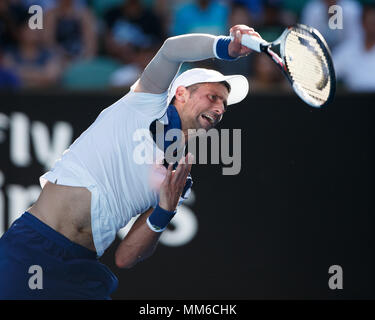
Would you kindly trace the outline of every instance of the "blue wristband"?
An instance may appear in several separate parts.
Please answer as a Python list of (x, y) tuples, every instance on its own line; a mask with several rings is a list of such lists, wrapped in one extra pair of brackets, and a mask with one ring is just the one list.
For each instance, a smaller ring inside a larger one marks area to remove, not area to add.
[(231, 43), (231, 38), (228, 36), (218, 36), (216, 42), (216, 46), (214, 43), (215, 49), (214, 47), (216, 57), (223, 60), (233, 61), (238, 59), (230, 56), (228, 52), (228, 48), (230, 41)]
[(173, 212), (165, 210), (158, 205), (157, 205), (151, 214), (147, 219), (147, 223), (150, 229), (155, 232), (160, 232), (164, 231), (169, 223), (176, 213), (175, 211)]

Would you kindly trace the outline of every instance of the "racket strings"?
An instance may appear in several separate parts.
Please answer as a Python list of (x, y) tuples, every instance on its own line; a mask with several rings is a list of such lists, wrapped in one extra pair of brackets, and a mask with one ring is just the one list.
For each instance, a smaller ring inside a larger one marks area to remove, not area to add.
[(331, 87), (331, 82), (328, 64), (325, 54), (317, 40), (307, 32), (303, 32), (303, 30), (292, 30), (288, 35), (285, 42), (284, 52), (285, 58), (285, 63), (292, 80), (296, 91), (306, 99), (315, 104), (321, 104), (327, 101)]
[[(294, 37), (288, 37), (288, 49), (293, 49), (295, 54), (290, 55), (290, 50), (288, 57), (290, 67), (294, 68), (296, 71), (306, 69), (307, 66), (311, 66), (309, 71), (316, 71), (311, 75), (317, 78), (322, 78), (322, 71), (327, 68), (327, 63), (324, 54), (319, 45), (315, 39), (311, 37), (309, 40), (315, 45), (313, 47), (310, 42), (304, 41), (305, 39), (298, 35)], [(310, 69), (312, 65), (315, 70)], [(297, 57), (300, 59), (292, 59)]]
[[(328, 96), (329, 92), (329, 86), (326, 89), (324, 93), (324, 89), (327, 85), (329, 81), (327, 74), (324, 70), (328, 68), (324, 64), (324, 60), (318, 56), (306, 51), (302, 49), (297, 51), (295, 48), (294, 52), (300, 55), (300, 59), (291, 61), (289, 56), (289, 61), (288, 68), (291, 75), (294, 81), (296, 81), (301, 85), (307, 90), (314, 93), (319, 97), (321, 96), (323, 100)], [(295, 44), (294, 47), (303, 48), (297, 44)]]

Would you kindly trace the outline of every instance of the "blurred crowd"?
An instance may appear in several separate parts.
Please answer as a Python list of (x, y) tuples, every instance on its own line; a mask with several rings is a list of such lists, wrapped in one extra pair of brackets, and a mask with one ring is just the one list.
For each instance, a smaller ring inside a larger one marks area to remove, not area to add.
[[(324, 36), (331, 49), (339, 85), (345, 90), (358, 92), (375, 91), (375, 0), (204, 0), (19, 0), (0, 0), (0, 89), (37, 88), (100, 89), (129, 87), (135, 81), (167, 37), (188, 33), (207, 33), (226, 36), (231, 25), (244, 24), (254, 27), (267, 41), (275, 40), (288, 25), (303, 23), (317, 28)], [(231, 62), (212, 59), (192, 64), (184, 63), (182, 71), (193, 66), (216, 68), (225, 74), (241, 73), (250, 79), (252, 91), (269, 93), (290, 89), (281, 73), (265, 55), (254, 53), (248, 57)], [(43, 29), (32, 29), (29, 24), (30, 18), (34, 13), (28, 11), (31, 5), (38, 5), (43, 9), (42, 22)], [(329, 19), (334, 15), (328, 9), (336, 4), (343, 10), (342, 29), (330, 29)]]

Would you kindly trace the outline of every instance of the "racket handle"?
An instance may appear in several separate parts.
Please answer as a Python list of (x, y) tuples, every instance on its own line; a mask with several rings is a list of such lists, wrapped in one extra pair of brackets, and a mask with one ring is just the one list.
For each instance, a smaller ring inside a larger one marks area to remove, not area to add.
[[(252, 36), (247, 34), (243, 34), (242, 37), (241, 44), (255, 51), (260, 52), (261, 52), (261, 45), (266, 45), (270, 44), (266, 41), (256, 36)], [(233, 36), (231, 36), (231, 40), (233, 40)]]

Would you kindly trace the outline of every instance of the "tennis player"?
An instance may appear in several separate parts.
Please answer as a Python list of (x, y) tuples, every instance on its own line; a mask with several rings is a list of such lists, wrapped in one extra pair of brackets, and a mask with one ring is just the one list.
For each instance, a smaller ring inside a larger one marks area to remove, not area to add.
[(156, 149), (157, 159), (162, 159), (170, 141), (165, 141), (164, 150), (156, 148), (155, 121), (163, 125), (165, 130), (180, 129), (188, 139), (188, 129), (211, 129), (221, 120), (227, 105), (239, 102), (248, 94), (248, 81), (241, 75), (225, 76), (215, 70), (201, 69), (191, 69), (175, 78), (182, 62), (213, 58), (233, 60), (251, 53), (249, 49), (241, 45), (242, 34), (251, 34), (259, 36), (253, 29), (243, 25), (236, 25), (229, 30), (234, 38), (204, 34), (190, 34), (168, 38), (128, 94), (102, 112), (95, 121), (64, 153), (51, 170), (40, 178), (42, 191), (36, 203), (14, 222), (0, 240), (0, 299), (108, 299), (117, 286), (118, 280), (106, 266), (97, 260), (115, 239), (117, 231), (126, 225), (132, 217), (142, 213), (118, 247), (115, 256), (116, 265), (121, 268), (129, 268), (152, 254), (161, 234), (175, 214), (177, 205), (187, 197), (192, 183), (190, 172), (192, 159), (190, 154), (181, 157), (181, 161), (163, 166), (160, 161), (151, 165), (148, 158), (141, 164), (134, 151), (140, 146), (139, 129), (147, 129), (150, 134), (141, 141), (146, 154), (153, 154)]

